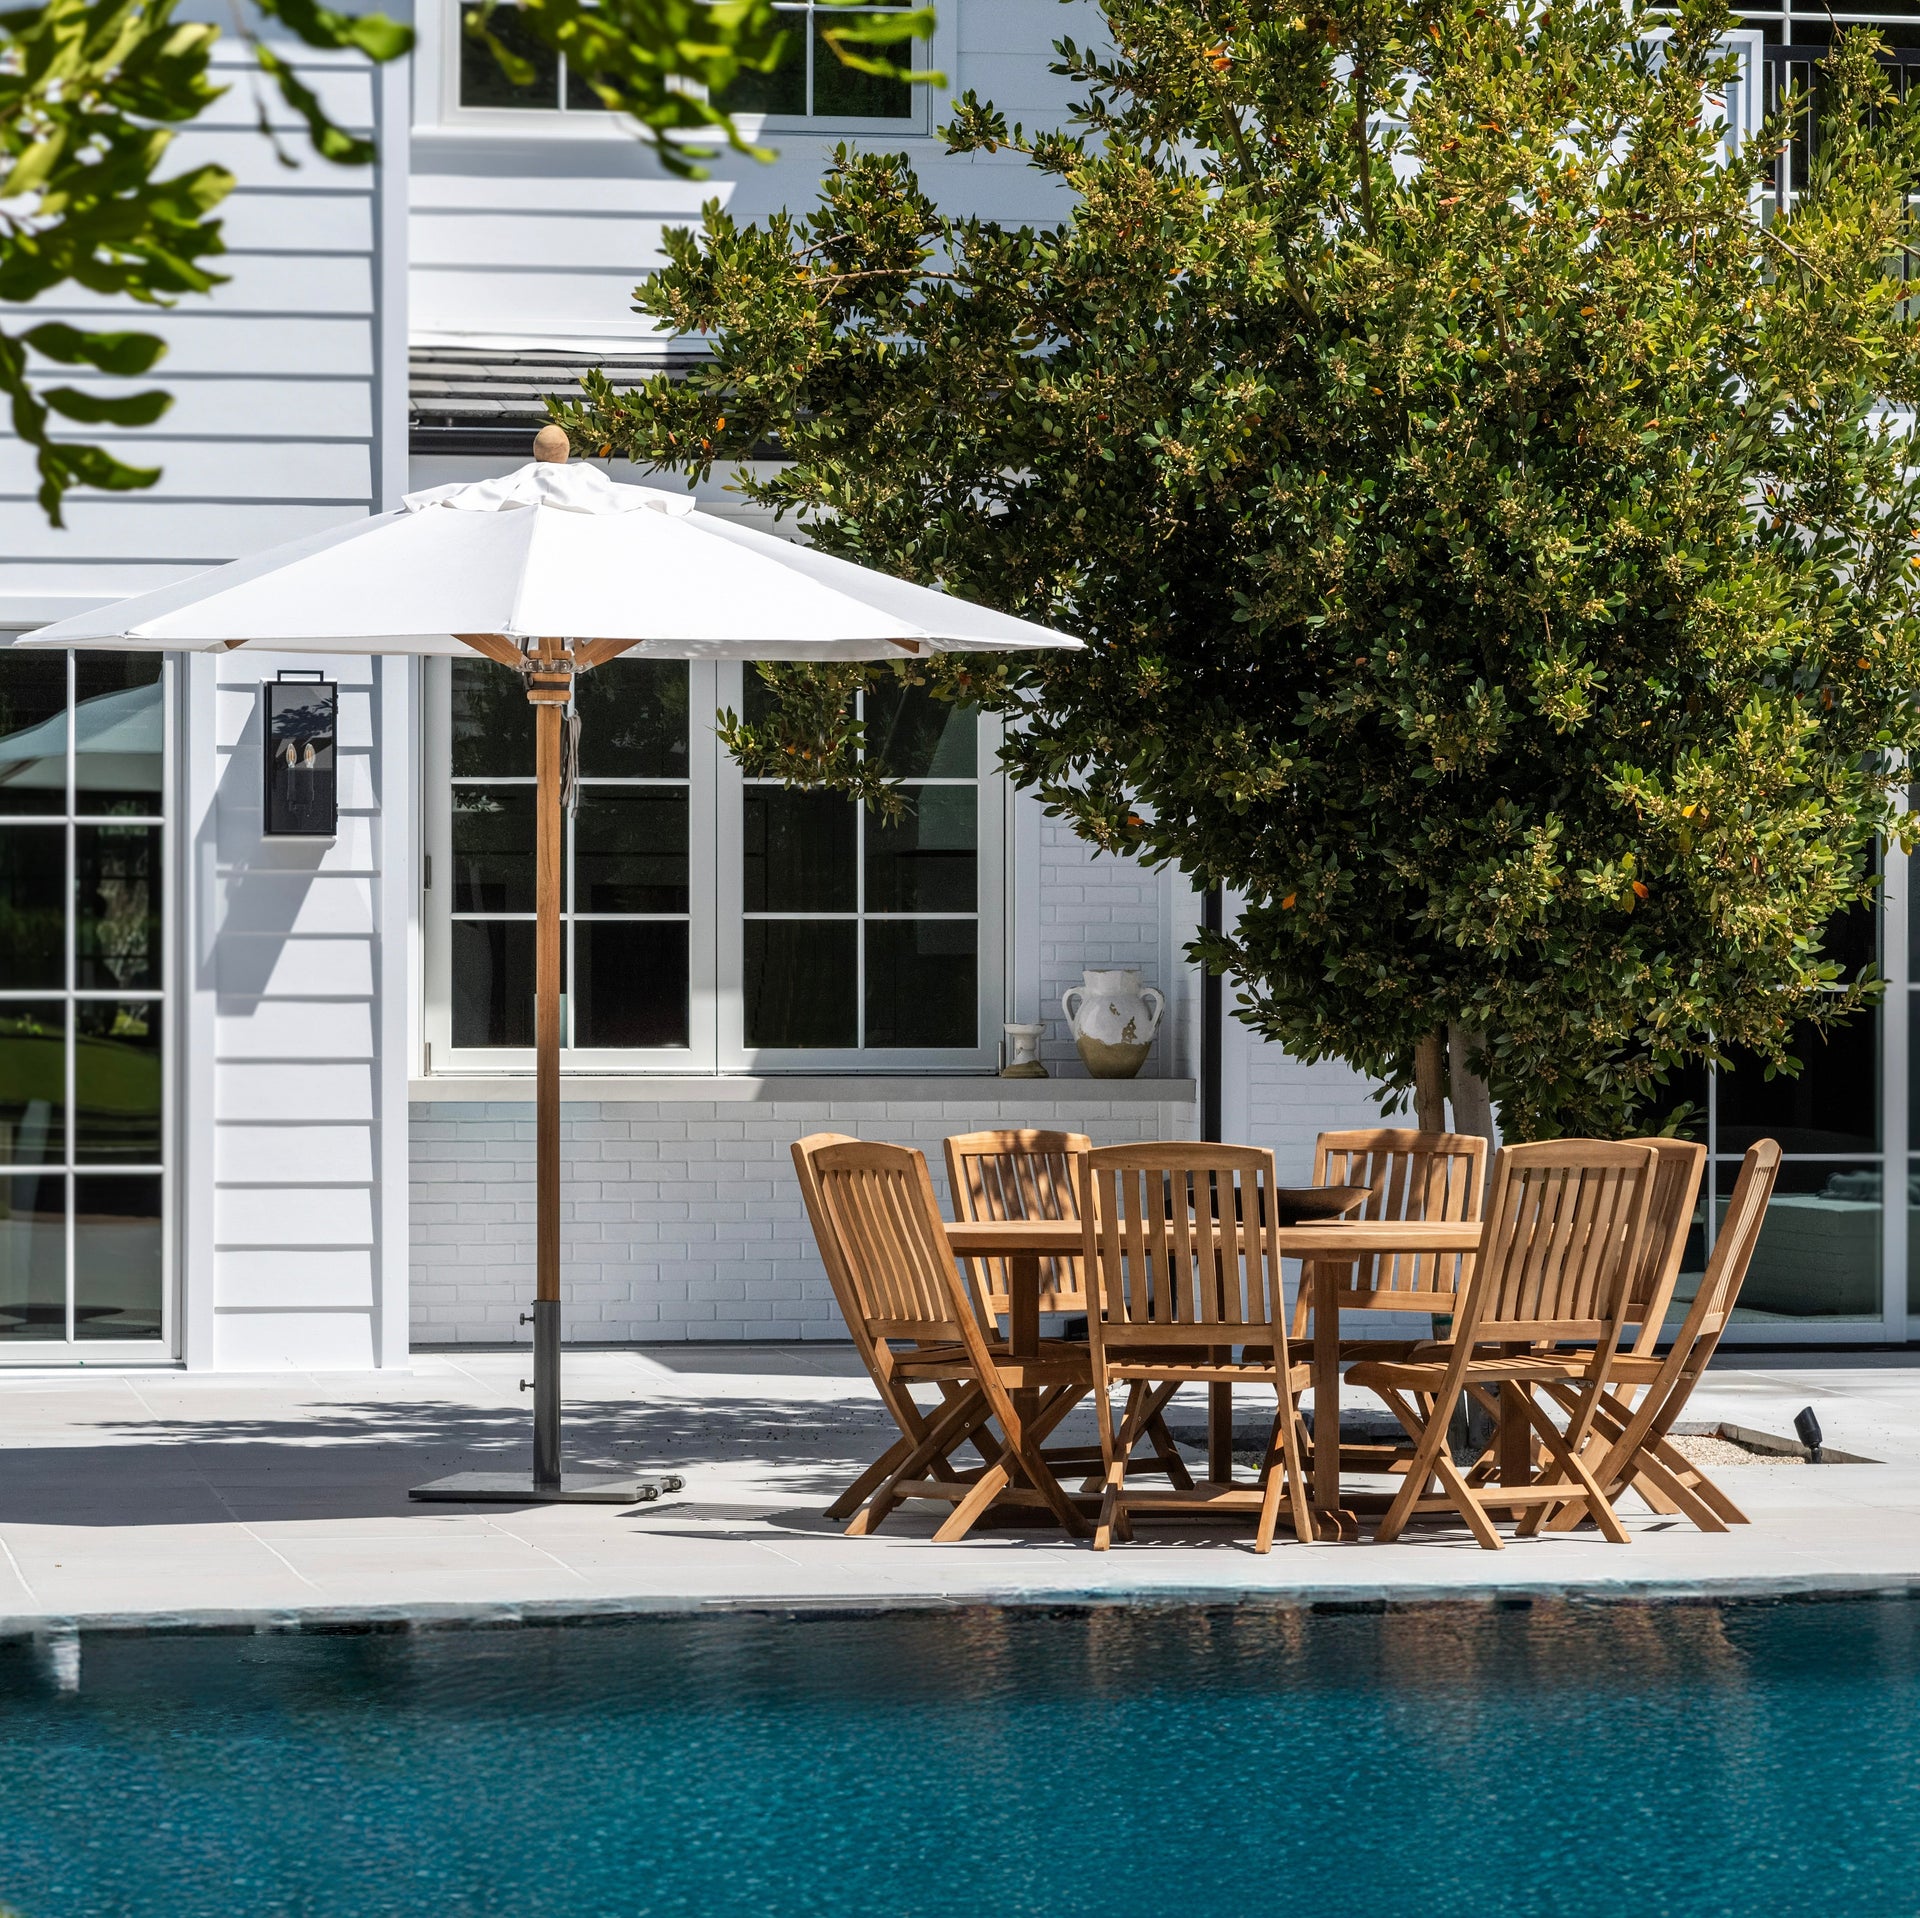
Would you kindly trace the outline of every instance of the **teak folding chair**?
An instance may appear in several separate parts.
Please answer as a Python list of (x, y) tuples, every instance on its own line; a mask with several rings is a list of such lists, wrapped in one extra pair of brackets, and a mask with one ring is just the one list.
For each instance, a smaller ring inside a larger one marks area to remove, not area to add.
[[(1651, 1353), (1659, 1336), (1683, 1260), (1706, 1161), (1706, 1148), (1698, 1143), (1665, 1137), (1647, 1137), (1626, 1142), (1650, 1147), (1657, 1157), (1647, 1227), (1629, 1285), (1625, 1324), (1635, 1329), (1634, 1353)], [(1502, 1393), (1503, 1413), (1495, 1432), (1505, 1443), (1490, 1448), (1472, 1470), (1477, 1482), (1496, 1476), (1516, 1481), (1530, 1473), (1538, 1448), (1515, 1395), (1523, 1388), (1513, 1387)], [(1618, 1356), (1612, 1372), (1617, 1384), (1621, 1376)], [(1537, 1528), (1537, 1520), (1520, 1528), (1526, 1534)]]
[(1632, 1140), (1655, 1150), (1657, 1161), (1648, 1224), (1641, 1257), (1631, 1278), (1626, 1322), (1638, 1328), (1632, 1351), (1648, 1355), (1655, 1349), (1680, 1271), (1705, 1169), (1706, 1148), (1699, 1143), (1663, 1137)]
[[(1314, 1147), (1314, 1184), (1368, 1187), (1369, 1195), (1361, 1209), (1345, 1217), (1368, 1221), (1477, 1221), (1482, 1215), (1488, 1141), (1478, 1136), (1388, 1128), (1321, 1132)], [(1426, 1253), (1370, 1256), (1347, 1264), (1338, 1287), (1342, 1307), (1377, 1307), (1379, 1294), (1409, 1295), (1407, 1310), (1450, 1315), (1471, 1264), (1471, 1255)], [(1310, 1326), (1311, 1290), (1303, 1278), (1294, 1314), (1293, 1336), (1305, 1338)], [(1383, 1341), (1343, 1341), (1342, 1353), (1379, 1355)]]
[[(864, 1310), (847, 1269), (840, 1242), (822, 1210), (814, 1154), (829, 1146), (858, 1143), (849, 1136), (824, 1132), (798, 1140), (791, 1148), (799, 1184), (818, 1251), (849, 1335), (883, 1402), (900, 1430), (900, 1437), (826, 1508), (825, 1516), (838, 1521), (850, 1517), (927, 1437), (926, 1421), (898, 1373), (893, 1353), (869, 1334)], [(926, 1469), (934, 1476), (954, 1477), (948, 1462), (949, 1452), (973, 1438), (977, 1443), (984, 1421), (984, 1403), (976, 1392), (971, 1395), (980, 1422), (954, 1434), (952, 1447), (929, 1461)], [(941, 1382), (942, 1397), (949, 1401), (961, 1395), (961, 1385), (951, 1380)]]
[[(1036, 1130), (991, 1130), (947, 1137), (944, 1146), (955, 1218), (970, 1220), (1040, 1219), (1071, 1220), (1079, 1218), (1080, 1165), (1092, 1145), (1086, 1135)], [(1087, 1310), (1083, 1262), (1077, 1257), (1050, 1257), (1043, 1260), (1038, 1308), (1043, 1313), (1081, 1313)], [(1014, 1308), (1006, 1259), (971, 1256), (963, 1261), (988, 1322), (1011, 1316)]]
[[(1399, 1128), (1372, 1128), (1322, 1132), (1315, 1141), (1313, 1183), (1322, 1186), (1365, 1186), (1370, 1196), (1349, 1218), (1388, 1222), (1477, 1221), (1482, 1217), (1488, 1144), (1484, 1137)], [(1337, 1306), (1343, 1310), (1393, 1310), (1449, 1316), (1472, 1269), (1472, 1254), (1371, 1255), (1343, 1263), (1336, 1272)], [(1338, 1322), (1331, 1329), (1341, 1359), (1407, 1357), (1417, 1342), (1404, 1338), (1341, 1338)], [(1406, 1458), (1405, 1447), (1372, 1443), (1341, 1445), (1341, 1465), (1346, 1470), (1391, 1471)], [(1293, 1339), (1300, 1342), (1321, 1329), (1313, 1323), (1316, 1263), (1303, 1264), (1292, 1322)], [(1316, 1441), (1323, 1424), (1317, 1403), (1314, 1417)], [(1333, 1422), (1337, 1431), (1337, 1387)]]
[[(1264, 1150), (1182, 1142), (1095, 1148), (1084, 1163), (1081, 1211), (1086, 1255), (1098, 1308), (1090, 1317), (1093, 1388), (1105, 1463), (1103, 1498), (1094, 1538), (1096, 1550), (1130, 1534), (1133, 1511), (1257, 1511), (1256, 1551), (1269, 1551), (1284, 1497), (1296, 1537), (1313, 1540), (1297, 1394), (1310, 1382), (1309, 1366), (1290, 1359), (1278, 1237), (1273, 1154)], [(1259, 1483), (1139, 1489), (1128, 1483), (1129, 1456), (1163, 1390), (1191, 1382), (1268, 1385), (1278, 1396), (1276, 1417)], [(1116, 1422), (1112, 1392), (1121, 1383), (1129, 1387), (1125, 1412)]]
[[(989, 1130), (947, 1137), (944, 1146), (955, 1217), (966, 1220), (1046, 1219), (1074, 1220), (1080, 1217), (1081, 1167), (1092, 1145), (1084, 1134), (1038, 1130)], [(989, 1331), (1024, 1308), (1039, 1314), (1091, 1315), (1082, 1257), (1041, 1258), (1037, 1300), (1016, 1300), (1007, 1258), (967, 1257), (963, 1261)], [(1176, 1486), (1193, 1483), (1163, 1418), (1168, 1389), (1147, 1419), (1141, 1435), (1153, 1456), (1151, 1465), (1137, 1460), (1135, 1468), (1163, 1471)], [(1050, 1450), (1047, 1457), (1057, 1473), (1080, 1469), (1099, 1475), (1105, 1464), (1099, 1451)]]
[[(1406, 1477), (1375, 1534), (1378, 1541), (1394, 1540), (1417, 1512), (1456, 1511), (1484, 1548), (1501, 1548), (1489, 1511), (1564, 1502), (1571, 1483), (1592, 1494), (1596, 1521), (1608, 1539), (1625, 1544), (1627, 1536), (1580, 1455), (1625, 1322), (1633, 1274), (1642, 1255), (1658, 1157), (1649, 1145), (1576, 1140), (1504, 1148), (1495, 1159), (1492, 1193), (1474, 1271), (1455, 1312), (1452, 1338), (1429, 1357), (1359, 1362), (1348, 1378), (1381, 1396), (1415, 1442)], [(1446, 1432), (1455, 1407), (1468, 1393), (1492, 1410), (1498, 1390), (1512, 1415), (1525, 1417), (1562, 1473), (1547, 1481), (1475, 1487), (1450, 1456)], [(1564, 1430), (1535, 1402), (1534, 1389), (1553, 1383), (1570, 1387)], [(1554, 1349), (1571, 1341), (1587, 1348), (1573, 1353)]]
[[(1032, 1359), (1012, 1360), (1003, 1341), (989, 1335), (950, 1253), (925, 1159), (916, 1150), (828, 1135), (796, 1142), (793, 1157), (813, 1216), (857, 1347), (903, 1434), (886, 1456), (884, 1476), (867, 1491), (871, 1471), (837, 1503), (844, 1509), (857, 1491), (867, 1499), (848, 1524), (849, 1535), (866, 1535), (906, 1498), (937, 1499), (955, 1507), (935, 1535), (941, 1543), (959, 1539), (995, 1501), (1046, 1507), (1072, 1533), (1088, 1530), (1040, 1452), (1042, 1439), (1088, 1392), (1089, 1368), (1086, 1349), (1051, 1341)], [(985, 1466), (963, 1473), (949, 1463), (954, 1449), (971, 1438), (984, 1438)], [(908, 1390), (913, 1383), (932, 1383), (948, 1394), (941, 1405), (922, 1413)], [(1038, 1395), (1030, 1415), (1022, 1416), (1013, 1395), (1030, 1390)]]
[[(1657, 1358), (1645, 1338), (1613, 1364), (1611, 1383), (1595, 1405), (1592, 1475), (1607, 1498), (1616, 1498), (1631, 1485), (1658, 1510), (1677, 1509), (1704, 1531), (1722, 1531), (1748, 1520), (1718, 1486), (1671, 1445), (1669, 1435), (1710, 1361), (1737, 1302), (1779, 1173), (1782, 1151), (1776, 1140), (1762, 1139), (1747, 1150), (1701, 1285), (1665, 1360)], [(1556, 1511), (1529, 1512), (1521, 1530), (1568, 1530), (1588, 1514), (1589, 1499), (1575, 1496)], [(1622, 1388), (1645, 1387), (1639, 1406), (1632, 1407)], [(1563, 1388), (1547, 1388), (1564, 1405)]]

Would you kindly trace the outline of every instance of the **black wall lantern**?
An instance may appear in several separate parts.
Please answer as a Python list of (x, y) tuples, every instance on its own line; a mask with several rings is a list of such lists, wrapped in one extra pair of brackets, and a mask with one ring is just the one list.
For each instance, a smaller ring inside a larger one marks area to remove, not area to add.
[(265, 739), (264, 829), (267, 836), (333, 838), (337, 830), (337, 685), (314, 673), (282, 670), (275, 681), (263, 683)]

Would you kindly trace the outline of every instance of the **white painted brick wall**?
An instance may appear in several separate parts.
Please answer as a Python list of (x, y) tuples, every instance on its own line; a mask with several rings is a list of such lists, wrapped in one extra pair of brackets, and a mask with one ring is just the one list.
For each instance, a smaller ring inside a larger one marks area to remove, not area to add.
[[(996, 1105), (989, 1080), (963, 1101), (844, 1099), (713, 1103), (569, 1102), (563, 1106), (562, 1287), (568, 1341), (625, 1343), (691, 1340), (839, 1339), (846, 1336), (807, 1224), (788, 1152), (792, 1140), (822, 1129), (915, 1145), (926, 1153), (944, 1206), (947, 1202), (940, 1143), (946, 1134), (1000, 1124), (1078, 1130), (1100, 1143), (1194, 1135), (1195, 1107), (1184, 1101), (1019, 1098)], [(514, 1342), (527, 1336), (518, 1321), (532, 1295), (534, 1118), (531, 1103), (432, 1102), (412, 1106), (412, 1334), (415, 1344)]]
[(1276, 1045), (1266, 1043), (1231, 1021), (1226, 1044), (1233, 1045), (1237, 1031), (1248, 1053), (1245, 1142), (1273, 1149), (1283, 1181), (1304, 1183), (1311, 1177), (1314, 1140), (1319, 1132), (1404, 1122), (1383, 1117), (1368, 1079), (1336, 1060), (1305, 1065)]
[(1056, 1077), (1086, 1077), (1059, 1003), (1065, 989), (1080, 984), (1086, 968), (1131, 967), (1168, 999), (1167, 1009), (1143, 1074), (1150, 1076), (1185, 1076), (1190, 1070), (1183, 1043), (1192, 994), (1192, 969), (1181, 955), (1170, 922), (1171, 881), (1130, 859), (1099, 854), (1059, 819), (1041, 819), (1039, 831), (1037, 890), (1038, 1012), (1030, 1015), (1048, 1021), (1041, 1056)]

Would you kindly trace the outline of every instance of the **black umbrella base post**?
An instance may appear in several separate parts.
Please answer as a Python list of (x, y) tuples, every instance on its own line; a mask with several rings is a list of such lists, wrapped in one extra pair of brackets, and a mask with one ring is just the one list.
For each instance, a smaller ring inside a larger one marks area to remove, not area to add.
[(561, 1464), (561, 1307), (558, 1301), (541, 1300), (534, 1306), (534, 1466), (531, 1472), (461, 1472), (410, 1489), (410, 1497), (417, 1501), (527, 1504), (544, 1503), (639, 1504), (684, 1488), (679, 1475), (565, 1474)]

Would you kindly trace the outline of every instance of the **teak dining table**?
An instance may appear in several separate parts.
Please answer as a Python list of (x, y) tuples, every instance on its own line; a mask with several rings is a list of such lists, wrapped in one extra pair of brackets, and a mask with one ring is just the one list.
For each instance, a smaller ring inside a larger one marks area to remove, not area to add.
[[(1477, 1250), (1482, 1228), (1478, 1222), (1332, 1221), (1277, 1227), (1281, 1256), (1303, 1260), (1303, 1283), (1311, 1284), (1314, 1313), (1313, 1380), (1317, 1430), (1333, 1434), (1333, 1442), (1313, 1445), (1312, 1505), (1331, 1530), (1342, 1528), (1338, 1426), (1340, 1380), (1339, 1321), (1340, 1307), (1405, 1312), (1444, 1308), (1449, 1295), (1419, 1295), (1386, 1290), (1340, 1298), (1340, 1275), (1358, 1259), (1374, 1255), (1461, 1254)], [(1009, 1350), (1016, 1357), (1038, 1353), (1041, 1263), (1044, 1259), (1083, 1252), (1083, 1226), (1074, 1220), (1014, 1219), (946, 1222), (950, 1249), (957, 1255), (1005, 1259), (1012, 1305), (1009, 1320)], [(1229, 1395), (1216, 1392), (1209, 1401), (1209, 1461), (1231, 1457), (1231, 1416)], [(1320, 1408), (1333, 1408), (1331, 1422)]]

